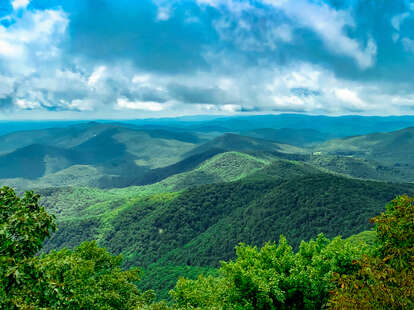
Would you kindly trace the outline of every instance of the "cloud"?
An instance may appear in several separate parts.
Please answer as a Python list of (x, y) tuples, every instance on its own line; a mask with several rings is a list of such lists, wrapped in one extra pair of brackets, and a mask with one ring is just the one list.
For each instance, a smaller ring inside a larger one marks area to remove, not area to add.
[(24, 9), (29, 5), (30, 1), (31, 0), (13, 0), (12, 3), (11, 3), (14, 10), (23, 9)]
[(126, 98), (118, 98), (117, 103), (117, 107), (124, 109), (140, 110), (156, 112), (162, 111), (165, 108), (161, 104), (157, 102), (145, 101), (131, 101)]
[(377, 46), (373, 39), (368, 39), (365, 48), (359, 42), (349, 37), (346, 32), (346, 27), (354, 27), (355, 25), (353, 18), (347, 11), (336, 10), (322, 2), (312, 2), (304, 0), (287, 1), (283, 0), (263, 0), (264, 3), (284, 12), (287, 16), (295, 21), (297, 25), (309, 28), (319, 35), (325, 45), (331, 52), (348, 56), (354, 58), (360, 68), (365, 69), (374, 65), (377, 51)]
[(106, 67), (104, 66), (99, 66), (94, 70), (88, 80), (88, 85), (90, 86), (94, 86), (103, 76), (106, 70)]
[(400, 31), (400, 27), (401, 25), (404, 21), (406, 19), (410, 16), (410, 13), (408, 12), (406, 12), (395, 16), (391, 19), (391, 23), (395, 30)]
[(13, 2), (17, 9), (10, 8), (0, 19), (0, 110), (15, 110), (15, 115), (74, 116), (79, 118), (145, 117), (168, 116), (184, 114), (220, 114), (282, 112), (294, 112), (318, 114), (401, 114), (412, 112), (414, 94), (412, 70), (414, 66), (414, 19), (406, 1), (398, 0), (380, 5), (376, 2), (361, 1), (263, 0), (153, 0), (131, 1), (87, 0), (83, 1), (34, 0)]
[(26, 109), (30, 110), (41, 107), (39, 106), (41, 105), (37, 102), (31, 101), (24, 99), (17, 99), (15, 104), (20, 108), (22, 109)]
[(175, 99), (184, 103), (210, 103), (215, 104), (222, 103), (227, 100), (225, 98), (225, 93), (220, 89), (216, 87), (215, 88), (211, 87), (209, 88), (205, 87), (191, 86), (183, 85), (172, 83), (167, 88), (170, 95)]
[(366, 104), (361, 100), (356, 92), (346, 88), (337, 88), (333, 90), (336, 97), (341, 101), (349, 105), (348, 108), (352, 107), (362, 111), (365, 108)]
[(407, 38), (403, 38), (402, 41), (404, 47), (406, 51), (413, 53), (414, 53), (414, 40)]

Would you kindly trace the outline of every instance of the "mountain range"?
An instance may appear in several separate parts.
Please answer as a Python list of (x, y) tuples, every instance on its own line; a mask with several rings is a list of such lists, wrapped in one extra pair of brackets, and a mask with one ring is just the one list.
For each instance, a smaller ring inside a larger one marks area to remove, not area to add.
[[(44, 244), (44, 251), (67, 247), (72, 248), (87, 240), (95, 240), (114, 254), (123, 254), (125, 266), (139, 266), (144, 269), (142, 284), (143, 288), (154, 288), (164, 299), (178, 276), (194, 277), (201, 273), (213, 274), (220, 261), (235, 258), (234, 246), (241, 242), (259, 246), (284, 234), (296, 249), (302, 240), (309, 240), (321, 232), (330, 237), (338, 235), (350, 237), (370, 229), (369, 219), (383, 211), (385, 203), (400, 194), (414, 195), (414, 167), (411, 154), (414, 150), (414, 130), (412, 118), (366, 118), (355, 117), (335, 118), (287, 115), (205, 119), (146, 120), (123, 122), (85, 122), (52, 128), (17, 131), (0, 136), (0, 184), (14, 186), (19, 191), (32, 189), (41, 194), (43, 205), (57, 218), (58, 232)], [(397, 129), (387, 132), (373, 132), (379, 127)]]

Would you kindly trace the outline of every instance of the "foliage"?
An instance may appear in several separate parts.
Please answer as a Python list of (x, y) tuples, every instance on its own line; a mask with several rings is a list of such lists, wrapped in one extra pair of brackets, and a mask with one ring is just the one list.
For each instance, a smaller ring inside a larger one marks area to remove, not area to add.
[[(95, 240), (114, 254), (123, 254), (123, 267), (140, 266), (146, 270), (154, 263), (165, 268), (151, 278), (146, 276), (141, 280), (143, 289), (153, 288), (162, 298), (179, 275), (174, 266), (207, 267), (218, 267), (220, 260), (230, 260), (235, 258), (234, 246), (240, 242), (260, 246), (281, 234), (285, 235), (294, 249), (298, 249), (301, 240), (308, 240), (322, 232), (331, 239), (339, 234), (345, 237), (370, 229), (369, 218), (381, 212), (385, 203), (397, 195), (404, 193), (414, 194), (414, 186), (357, 180), (325, 174), (305, 164), (292, 161), (278, 160), (248, 177), (236, 182), (204, 185), (173, 193), (158, 193), (153, 185), (105, 191), (96, 189), (81, 188), (43, 191), (45, 205), (57, 214), (59, 231), (43, 245), (46, 251), (66, 247), (73, 248), (85, 240)], [(181, 276), (188, 276), (184, 268)]]
[(377, 246), (375, 256), (365, 256), (360, 260), (356, 261), (357, 272), (350, 275), (337, 274), (335, 279), (338, 286), (333, 292), (330, 302), (331, 309), (414, 309), (414, 199), (407, 196), (400, 196), (387, 205), (387, 211), (376, 217), (372, 220), (376, 225)]
[(154, 297), (151, 291), (142, 294), (134, 283), (139, 280), (139, 272), (137, 268), (126, 271), (120, 270), (121, 257), (113, 256), (103, 249), (98, 247), (96, 242), (85, 242), (73, 250), (63, 249), (58, 252), (54, 251), (47, 255), (43, 255), (38, 259), (36, 267), (42, 280), (36, 287), (29, 290), (32, 294), (37, 292), (36, 296), (31, 296), (32, 302), (39, 307), (48, 307), (62, 309), (135, 309), (150, 302)]
[(157, 300), (170, 300), (169, 291), (174, 288), (175, 285), (180, 277), (184, 277), (188, 279), (195, 279), (201, 275), (217, 275), (217, 269), (209, 267), (191, 266), (178, 266), (157, 264), (153, 264), (142, 270), (142, 275), (138, 286), (143, 290), (154, 290), (156, 293)]
[(280, 239), (279, 244), (267, 243), (260, 250), (256, 247), (242, 245), (237, 248), (237, 260), (227, 263), (223, 263), (220, 269), (221, 277), (207, 277), (201, 276), (196, 280), (180, 279), (171, 294), (178, 306), (185, 308), (217, 309), (320, 309), (328, 300), (329, 292), (333, 287), (331, 279), (334, 272), (343, 273), (351, 272), (354, 268), (352, 261), (361, 257), (368, 249), (362, 244), (353, 244), (348, 241), (337, 238), (330, 240), (320, 234), (317, 239), (302, 243), (298, 252), (294, 253), (292, 248), (283, 236)]
[(44, 208), (38, 204), (39, 196), (31, 192), (26, 192), (23, 198), (19, 198), (11, 188), (3, 186), (0, 190), (0, 307), (12, 308), (16, 301), (17, 296), (19, 296), (22, 283), (29, 285), (35, 284), (37, 280), (37, 274), (33, 267), (35, 263), (34, 255), (40, 250), (43, 240), (47, 237), (49, 237), (51, 232), (56, 229), (54, 222), (54, 217), (47, 214)]
[[(43, 241), (55, 229), (54, 218), (46, 213), (45, 209), (38, 204), (39, 196), (31, 192), (26, 192), (23, 198), (19, 198), (11, 188), (4, 187), (0, 191), (0, 308), (5, 309), (140, 309), (144, 306), (148, 308), (154, 296), (151, 291), (142, 293), (134, 283), (139, 280), (137, 269), (124, 271), (120, 268), (122, 260), (120, 256), (113, 256), (104, 249), (98, 247), (96, 242), (87, 242), (83, 243), (73, 251), (66, 249), (39, 256), (35, 256), (40, 249)], [(159, 309), (166, 308), (161, 305), (153, 305)]]

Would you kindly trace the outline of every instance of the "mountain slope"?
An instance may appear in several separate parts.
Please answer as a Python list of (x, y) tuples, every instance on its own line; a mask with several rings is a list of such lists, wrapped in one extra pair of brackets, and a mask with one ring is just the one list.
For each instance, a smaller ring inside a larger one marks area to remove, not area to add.
[(231, 133), (226, 133), (207, 142), (195, 148), (186, 154), (188, 156), (199, 154), (207, 151), (213, 149), (219, 149), (223, 151), (275, 151), (287, 153), (302, 153), (305, 151), (298, 147), (282, 144), (275, 143), (275, 142), (262, 139), (244, 136), (239, 135)]
[(0, 178), (23, 178), (33, 179), (41, 177), (46, 173), (50, 173), (69, 167), (74, 160), (72, 152), (57, 147), (34, 144), (17, 150), (8, 154), (2, 155), (0, 157)]
[(269, 160), (264, 159), (243, 153), (237, 152), (227, 152), (216, 155), (205, 161), (199, 166), (191, 171), (173, 175), (161, 181), (159, 184), (165, 187), (166, 190), (181, 190), (193, 186), (216, 183), (236, 181), (237, 180), (253, 174), (257, 171), (265, 167), (270, 164)]
[(251, 137), (263, 139), (276, 142), (278, 143), (294, 145), (294, 146), (303, 147), (310, 144), (319, 143), (327, 140), (330, 138), (332, 138), (330, 134), (324, 133), (310, 128), (304, 129), (283, 128), (279, 129), (267, 128), (262, 128), (240, 133), (243, 135)]
[[(79, 208), (73, 210), (75, 217), (68, 214), (59, 220), (59, 230), (46, 245), (47, 249), (64, 246), (75, 246), (83, 233), (88, 238), (96, 238), (113, 253), (123, 253), (128, 265), (146, 266), (157, 261), (175, 265), (214, 266), (219, 259), (228, 259), (234, 256), (233, 248), (239, 241), (259, 245), (268, 240), (274, 240), (283, 232), (295, 247), (301, 239), (307, 240), (322, 231), (329, 236), (340, 234), (348, 236), (370, 228), (369, 218), (382, 211), (386, 202), (398, 194), (414, 194), (414, 185), (398, 184), (357, 180), (323, 173), (309, 174), (305, 169), (302, 174), (289, 173), (288, 169), (301, 170), (293, 165), (285, 169), (284, 178), (246, 178), (236, 182), (211, 184), (193, 187), (178, 193), (143, 194), (138, 191), (139, 187), (128, 192), (122, 191), (109, 191), (98, 203), (90, 205), (84, 201)], [(49, 196), (45, 195), (46, 205), (50, 205)], [(65, 204), (72, 205), (70, 199), (66, 199)]]
[[(91, 172), (94, 168), (98, 173), (93, 173), (94, 179), (89, 184), (105, 187), (115, 187), (131, 185), (132, 180), (140, 178), (150, 170), (170, 165), (182, 160), (184, 154), (197, 146), (192, 142), (198, 142), (198, 136), (190, 133), (178, 133), (161, 130), (148, 130), (136, 129), (114, 124), (87, 123), (63, 128), (55, 128), (36, 131), (18, 132), (0, 137), (0, 151), (10, 150), (10, 152), (0, 155), (0, 163), (3, 163), (0, 172), (1, 183), (11, 181), (12, 184), (31, 184), (27, 179), (37, 179), (68, 168), (73, 165), (77, 167), (77, 173), (81, 172), (79, 168), (82, 165)], [(50, 184), (56, 186), (61, 184), (51, 182), (55, 179), (58, 180), (64, 173), (63, 171), (59, 176), (51, 177), (46, 180), (39, 180), (38, 185)], [(86, 184), (86, 181), (78, 182), (73, 178), (73, 185)], [(24, 145), (33, 141), (40, 142), (31, 146)], [(84, 176), (89, 174), (84, 172)]]
[(313, 166), (357, 178), (366, 179), (387, 181), (396, 182), (414, 182), (414, 169), (407, 169), (407, 165), (388, 165), (382, 164), (373, 160), (362, 158), (348, 156), (332, 155), (320, 155), (312, 155), (307, 162)]
[(316, 150), (318, 151), (335, 154), (349, 155), (353, 155), (372, 159), (389, 164), (412, 164), (412, 155), (414, 151), (414, 126), (400, 130), (386, 133), (378, 133), (331, 140), (324, 143), (317, 147)]

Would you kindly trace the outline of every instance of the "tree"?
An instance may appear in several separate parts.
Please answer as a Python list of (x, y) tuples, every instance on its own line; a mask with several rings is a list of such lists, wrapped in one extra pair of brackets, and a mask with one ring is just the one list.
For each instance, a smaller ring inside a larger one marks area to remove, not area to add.
[(223, 263), (220, 269), (221, 277), (206, 277), (202, 276), (197, 280), (180, 279), (171, 294), (178, 307), (192, 309), (320, 309), (328, 302), (329, 293), (334, 287), (331, 279), (334, 273), (352, 272), (355, 268), (353, 260), (361, 258), (363, 253), (369, 252), (365, 245), (352, 243), (338, 237), (332, 240), (328, 239), (321, 234), (314, 240), (301, 243), (299, 251), (295, 253), (282, 235), (278, 245), (274, 243), (267, 243), (260, 250), (256, 247), (241, 245), (236, 249), (237, 259), (231, 262)]
[(154, 297), (153, 291), (141, 292), (134, 283), (139, 280), (139, 269), (133, 269), (125, 271), (121, 269), (122, 258), (118, 256), (113, 256), (104, 249), (99, 247), (95, 241), (83, 243), (73, 250), (64, 249), (36, 256), (40, 249), (43, 241), (56, 227), (53, 216), (48, 215), (44, 208), (39, 205), (39, 196), (31, 192), (26, 192), (23, 198), (19, 198), (11, 188), (3, 187), (0, 192), (0, 309), (7, 309), (145, 309), (167, 309), (166, 304), (151, 304)]
[(377, 225), (375, 229), (377, 242), (373, 255), (366, 255), (354, 263), (357, 268), (356, 272), (349, 275), (337, 274), (335, 278), (337, 287), (332, 293), (330, 304), (330, 309), (414, 309), (414, 199), (407, 196), (399, 196), (387, 205), (386, 212), (371, 220)]
[(22, 303), (22, 287), (35, 285), (38, 279), (38, 275), (34, 267), (36, 260), (34, 256), (40, 249), (45, 238), (50, 236), (50, 233), (56, 229), (53, 216), (47, 214), (44, 207), (40, 206), (38, 202), (40, 197), (32, 192), (26, 192), (21, 200), (10, 187), (4, 187), (0, 189), (0, 308), (12, 309)]

